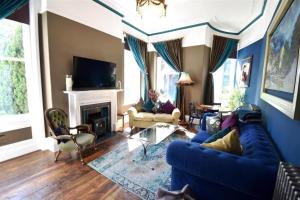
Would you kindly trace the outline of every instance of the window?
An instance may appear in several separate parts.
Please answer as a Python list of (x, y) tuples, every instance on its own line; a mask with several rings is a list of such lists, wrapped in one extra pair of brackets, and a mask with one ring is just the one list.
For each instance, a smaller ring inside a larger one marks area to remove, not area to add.
[(24, 36), (24, 29), (29, 29), (28, 25), (24, 24), (14, 21), (4, 19), (0, 21), (0, 84), (0, 116), (9, 115), (15, 115), (28, 113), (27, 95), (27, 91), (25, 71), (24, 41), (26, 39), (30, 39)]
[(11, 20), (3, 19), (0, 22), (0, 96), (0, 118), (1, 122), (0, 132), (4, 132), (17, 129), (28, 127), (30, 126), (27, 92), (26, 73), (26, 67), (30, 61), (30, 53), (29, 42), (30, 38), (29, 33), (29, 26), (30, 25)]
[(178, 81), (179, 77), (179, 73), (172, 69), (161, 57), (157, 57), (156, 80), (156, 89), (159, 93), (160, 94), (159, 99), (160, 101), (165, 102), (168, 100), (172, 101), (174, 104), (176, 97), (176, 82)]
[(214, 102), (218, 103), (222, 103), (224, 106), (228, 106), (231, 94), (234, 88), (235, 80), (235, 74), (236, 66), (237, 62), (236, 59), (227, 59), (221, 67), (214, 73), (213, 72), (214, 86)]
[(125, 49), (124, 52), (124, 105), (128, 105), (132, 104), (137, 103), (139, 99), (141, 96), (141, 75), (140, 70), (137, 64), (131, 51)]

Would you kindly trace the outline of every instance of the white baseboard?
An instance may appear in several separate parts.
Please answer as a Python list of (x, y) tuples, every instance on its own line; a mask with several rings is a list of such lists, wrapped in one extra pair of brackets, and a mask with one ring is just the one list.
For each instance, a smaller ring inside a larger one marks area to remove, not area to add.
[(32, 139), (26, 140), (19, 142), (7, 145), (0, 147), (0, 162), (1, 162), (14, 158), (33, 152), (39, 150), (49, 150), (53, 152), (59, 151), (58, 150), (57, 141), (50, 137), (46, 137), (48, 138), (43, 138), (42, 141), (36, 142)]
[(26, 140), (19, 142), (7, 145), (0, 147), (0, 162), (11, 159), (17, 157), (39, 150), (39, 149), (34, 140), (32, 139), (28, 139), (30, 140)]

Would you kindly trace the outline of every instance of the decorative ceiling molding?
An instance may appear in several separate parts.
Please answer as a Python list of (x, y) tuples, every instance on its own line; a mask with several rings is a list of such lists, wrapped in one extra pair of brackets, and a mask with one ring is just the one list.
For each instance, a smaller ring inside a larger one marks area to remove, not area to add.
[[(264, 15), (265, 10), (267, 2), (267, 0), (264, 0), (263, 6), (261, 10), (260, 14), (251, 21), (243, 28), (238, 32), (235, 32), (225, 31), (215, 27), (208, 22), (206, 22), (195, 24), (184, 26), (176, 28), (158, 32), (150, 33), (148, 33), (128, 22), (129, 21), (122, 20), (122, 24), (123, 23), (138, 31), (143, 34), (147, 36), (151, 36), (163, 34), (181, 30), (198, 27), (203, 26), (207, 26), (211, 28), (213, 30), (220, 33), (232, 35), (239, 35), (245, 31), (246, 30), (259, 19)], [(100, 0), (92, 0), (95, 2), (112, 12), (121, 17), (124, 18), (124, 14), (121, 13), (111, 7)], [(280, 0), (278, 4), (280, 4), (281, 0)]]

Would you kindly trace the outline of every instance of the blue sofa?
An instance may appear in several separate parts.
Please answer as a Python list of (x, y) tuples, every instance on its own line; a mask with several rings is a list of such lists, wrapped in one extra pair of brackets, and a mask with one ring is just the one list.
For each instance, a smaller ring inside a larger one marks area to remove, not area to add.
[(243, 155), (239, 156), (232, 154), (202, 147), (199, 145), (210, 136), (205, 130), (200, 129), (196, 136), (190, 142), (180, 141), (175, 141), (170, 144), (167, 150), (167, 162), (172, 166), (171, 185), (171, 190), (178, 190), (184, 187), (184, 185), (189, 184), (196, 199), (203, 200), (265, 200), (272, 199), (273, 190), (275, 185), (277, 172), (279, 161), (279, 157), (274, 148), (264, 129), (260, 123), (240, 124), (240, 141), (243, 148)]

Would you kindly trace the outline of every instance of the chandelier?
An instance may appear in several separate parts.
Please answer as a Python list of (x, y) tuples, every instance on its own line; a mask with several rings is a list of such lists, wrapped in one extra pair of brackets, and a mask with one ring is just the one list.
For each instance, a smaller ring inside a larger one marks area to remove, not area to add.
[(147, 16), (151, 17), (156, 16), (161, 17), (166, 16), (166, 9), (167, 7), (166, 0), (136, 0), (136, 6), (137, 12), (142, 16), (140, 17)]

